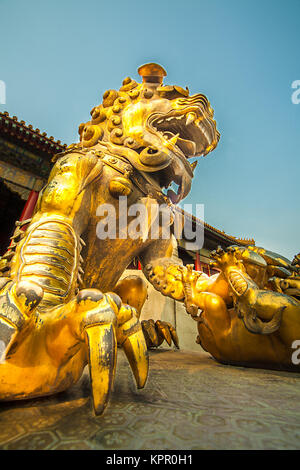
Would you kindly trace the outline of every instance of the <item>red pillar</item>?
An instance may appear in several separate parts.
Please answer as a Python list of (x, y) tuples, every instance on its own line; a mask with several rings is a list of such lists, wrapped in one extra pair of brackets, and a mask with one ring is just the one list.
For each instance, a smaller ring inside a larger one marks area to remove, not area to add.
[[(27, 200), (24, 207), (19, 220), (20, 221), (26, 220), (32, 217), (33, 212), (38, 198), (39, 192), (32, 190), (31, 191)], [(25, 231), (27, 226), (27, 224), (23, 226), (22, 225), (21, 230)], [(11, 239), (9, 246), (13, 243)], [(7, 248), (10, 249), (9, 247)]]
[(197, 271), (201, 271), (200, 255), (199, 252), (196, 252), (195, 266), (195, 270)]
[(33, 212), (38, 198), (39, 192), (32, 190), (30, 193), (28, 198), (26, 202), (19, 220), (21, 221), (26, 220), (32, 217)]

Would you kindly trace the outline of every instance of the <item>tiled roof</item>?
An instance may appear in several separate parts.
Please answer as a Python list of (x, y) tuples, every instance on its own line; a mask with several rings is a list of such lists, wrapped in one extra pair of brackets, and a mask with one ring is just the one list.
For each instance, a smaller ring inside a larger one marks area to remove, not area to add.
[(53, 136), (48, 137), (46, 132), (41, 133), (40, 129), (33, 129), (33, 125), (27, 124), (22, 119), (20, 122), (16, 116), (10, 116), (8, 112), (0, 112), (0, 135), (4, 136), (8, 136), (11, 138), (17, 139), (28, 147), (34, 148), (44, 153), (51, 155), (62, 151), (66, 148), (67, 144), (62, 144), (60, 140), (55, 140)]
[(253, 239), (243, 239), (226, 234), (224, 231), (219, 230), (205, 222), (204, 222), (193, 215), (188, 213), (177, 206), (175, 206), (175, 209), (186, 217), (190, 218), (197, 224), (203, 225), (204, 223), (204, 228), (207, 232), (212, 233), (225, 240), (228, 242), (235, 244), (242, 245), (255, 245), (255, 240)]

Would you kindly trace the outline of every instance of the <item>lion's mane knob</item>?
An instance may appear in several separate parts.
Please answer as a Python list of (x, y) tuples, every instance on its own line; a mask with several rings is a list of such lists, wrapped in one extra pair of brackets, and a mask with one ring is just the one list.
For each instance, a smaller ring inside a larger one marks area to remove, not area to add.
[(112, 195), (112, 196), (117, 198), (120, 196), (128, 196), (132, 193), (133, 187), (131, 181), (125, 176), (116, 176), (110, 181), (109, 186), (109, 190)]

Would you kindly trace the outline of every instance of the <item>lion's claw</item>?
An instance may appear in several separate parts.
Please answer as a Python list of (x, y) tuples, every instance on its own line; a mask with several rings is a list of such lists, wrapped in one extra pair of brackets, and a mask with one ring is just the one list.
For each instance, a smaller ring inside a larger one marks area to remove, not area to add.
[(43, 289), (36, 284), (28, 281), (22, 281), (18, 283), (14, 283), (8, 278), (4, 278), (1, 284), (0, 305), (0, 363), (4, 362), (17, 335), (28, 321), (43, 297)]
[(179, 343), (177, 334), (175, 329), (171, 323), (159, 320), (155, 322), (151, 319), (149, 320), (144, 320), (141, 322), (143, 331), (148, 348), (157, 348), (166, 340), (169, 346), (172, 346), (172, 340), (174, 344), (179, 350)]
[(224, 250), (220, 246), (215, 250), (211, 252), (211, 256), (215, 259), (214, 265), (220, 269), (225, 273), (228, 268), (232, 268), (234, 266), (244, 272), (244, 269), (242, 259), (242, 254), (243, 250), (239, 249), (239, 247), (235, 246), (230, 246)]

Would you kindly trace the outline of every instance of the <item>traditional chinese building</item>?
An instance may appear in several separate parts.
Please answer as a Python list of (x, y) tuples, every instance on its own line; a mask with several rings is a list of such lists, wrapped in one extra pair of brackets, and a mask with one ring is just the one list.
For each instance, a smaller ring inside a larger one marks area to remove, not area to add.
[(178, 257), (182, 260), (184, 264), (194, 264), (196, 270), (202, 271), (209, 275), (215, 274), (217, 271), (210, 266), (211, 260), (210, 252), (220, 246), (226, 248), (232, 245), (246, 246), (247, 245), (255, 245), (255, 241), (252, 239), (241, 239), (227, 234), (223, 231), (219, 230), (194, 216), (178, 208), (176, 209), (184, 215), (185, 219), (190, 219), (193, 233), (196, 233), (197, 228), (203, 231), (203, 247), (199, 249), (189, 249), (188, 246), (189, 241), (184, 238), (184, 236), (179, 240), (177, 240), (178, 244)]
[(3, 254), (9, 243), (9, 238), (14, 230), (14, 224), (16, 220), (24, 220), (31, 216), (32, 211), (37, 199), (38, 193), (47, 181), (51, 166), (51, 159), (54, 154), (63, 150), (67, 146), (56, 140), (51, 135), (49, 138), (45, 132), (41, 133), (39, 129), (33, 129), (33, 125), (26, 125), (24, 121), (19, 121), (16, 116), (10, 117), (8, 112), (0, 113), (0, 233), (0, 255)]

